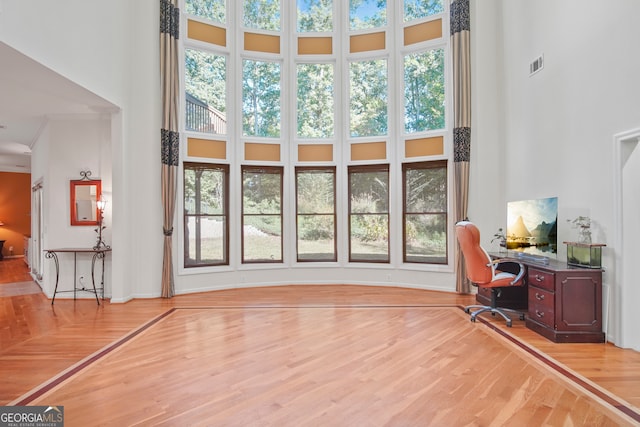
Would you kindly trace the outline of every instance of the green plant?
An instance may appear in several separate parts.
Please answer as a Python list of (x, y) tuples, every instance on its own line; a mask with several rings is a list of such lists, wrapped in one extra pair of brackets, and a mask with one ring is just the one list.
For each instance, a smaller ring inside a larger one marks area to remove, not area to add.
[(571, 223), (573, 228), (578, 229), (579, 235), (579, 243), (591, 243), (591, 221), (590, 217), (584, 216), (579, 216), (573, 219), (568, 219), (567, 222)]
[(491, 244), (492, 243), (497, 240), (499, 241), (500, 246), (506, 246), (506, 235), (503, 229), (499, 228), (497, 232), (493, 235), (493, 239), (491, 240)]

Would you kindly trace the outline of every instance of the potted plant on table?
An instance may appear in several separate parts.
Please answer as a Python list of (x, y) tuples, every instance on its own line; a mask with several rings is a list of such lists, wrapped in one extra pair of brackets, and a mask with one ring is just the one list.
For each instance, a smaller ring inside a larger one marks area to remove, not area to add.
[(564, 242), (567, 246), (567, 263), (572, 266), (592, 268), (602, 268), (602, 247), (607, 245), (592, 242), (591, 226), (592, 222), (589, 216), (579, 216), (575, 218), (566, 220), (573, 225), (571, 227), (578, 229), (579, 237), (578, 242)]
[(573, 219), (566, 220), (571, 223), (573, 228), (577, 228), (579, 235), (579, 243), (587, 244), (591, 244), (591, 221), (590, 217), (584, 216), (579, 216)]
[(501, 228), (499, 228), (495, 234), (493, 236), (491, 243), (495, 242), (493, 241), (498, 241), (500, 247), (500, 251), (506, 250), (507, 245), (506, 244), (507, 241), (505, 231)]

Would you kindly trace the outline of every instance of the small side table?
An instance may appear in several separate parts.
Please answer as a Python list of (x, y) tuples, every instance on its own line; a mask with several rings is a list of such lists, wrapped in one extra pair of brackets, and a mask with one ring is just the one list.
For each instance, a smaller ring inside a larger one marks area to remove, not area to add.
[[(106, 248), (67, 248), (45, 249), (45, 257), (54, 260), (56, 271), (56, 282), (52, 302), (52, 306), (54, 303), (56, 294), (62, 292), (73, 292), (75, 301), (77, 291), (82, 291), (94, 293), (96, 298), (97, 304), (101, 305), (98, 296), (98, 290), (100, 290), (102, 294), (102, 299), (104, 299), (104, 259), (109, 251), (110, 253), (112, 248), (108, 247)], [(58, 291), (59, 269), (58, 253), (73, 253), (74, 257), (74, 287), (72, 290), (64, 291)], [(93, 254), (91, 269), (92, 288), (78, 287), (77, 284), (77, 254), (83, 254), (84, 253)], [(95, 264), (98, 259), (102, 260), (101, 280), (99, 289), (96, 287), (95, 278)]]

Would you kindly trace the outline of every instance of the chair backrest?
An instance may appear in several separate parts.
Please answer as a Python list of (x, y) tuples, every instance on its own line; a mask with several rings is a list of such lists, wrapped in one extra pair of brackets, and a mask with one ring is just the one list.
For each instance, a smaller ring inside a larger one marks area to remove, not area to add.
[(467, 278), (473, 283), (478, 285), (488, 283), (492, 281), (494, 276), (493, 268), (491, 266), (491, 260), (488, 254), (480, 245), (480, 232), (476, 225), (468, 221), (461, 221), (456, 224), (455, 229), (456, 234), (465, 262)]

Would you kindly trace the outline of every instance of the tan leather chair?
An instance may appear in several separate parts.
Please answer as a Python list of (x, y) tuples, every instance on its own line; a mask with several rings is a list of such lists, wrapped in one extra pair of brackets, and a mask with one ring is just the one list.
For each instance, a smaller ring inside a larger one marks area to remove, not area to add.
[[(524, 286), (525, 266), (517, 261), (500, 259), (492, 260), (488, 253), (480, 245), (480, 233), (476, 225), (468, 221), (459, 221), (455, 227), (455, 232), (463, 254), (468, 280), (475, 286), (491, 289), (491, 306), (477, 305), (465, 306), (465, 313), (471, 313), (471, 321), (476, 321), (476, 316), (487, 311), (493, 315), (498, 314), (505, 319), (508, 327), (512, 327), (512, 320), (507, 313), (517, 314), (520, 320), (524, 320), (524, 313), (512, 309), (496, 307), (502, 288), (514, 286)], [(517, 267), (517, 274), (499, 270), (499, 266), (506, 264)]]

